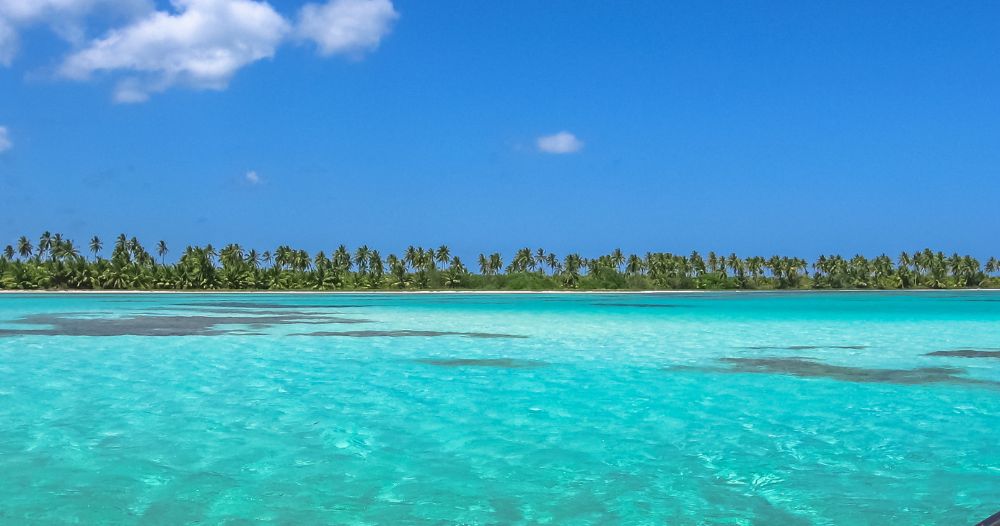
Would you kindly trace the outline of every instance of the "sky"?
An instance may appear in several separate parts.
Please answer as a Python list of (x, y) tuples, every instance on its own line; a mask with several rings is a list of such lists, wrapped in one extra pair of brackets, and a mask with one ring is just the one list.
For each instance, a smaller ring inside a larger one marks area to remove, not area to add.
[(984, 256), (1000, 254), (1000, 2), (677, 2), (390, 0), (0, 0), (0, 245), (52, 230), (84, 244), (94, 233), (109, 241), (121, 231), (151, 245), (163, 238), (176, 254), (184, 244), (235, 243), (264, 250), (283, 243), (312, 251), (367, 244), (385, 253), (445, 243), (464, 256), (497, 250), (509, 254), (523, 246), (594, 255), (612, 250), (794, 255), (895, 253), (927, 247)]

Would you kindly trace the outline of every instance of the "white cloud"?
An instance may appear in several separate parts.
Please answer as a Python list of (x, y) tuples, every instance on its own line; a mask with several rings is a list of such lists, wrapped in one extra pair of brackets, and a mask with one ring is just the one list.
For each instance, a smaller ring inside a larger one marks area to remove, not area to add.
[(5, 66), (10, 66), (18, 50), (18, 35), (13, 26), (0, 17), (0, 65)]
[(13, 144), (9, 137), (8, 129), (4, 126), (0, 126), (0, 153), (8, 150), (12, 148)]
[(154, 3), (150, 0), (0, 0), (0, 17), (20, 23), (25, 23), (51, 21), (60, 18), (77, 18), (95, 10), (100, 10), (104, 12), (127, 13), (135, 13), (151, 10)]
[[(357, 58), (377, 48), (399, 16), (390, 0), (331, 0), (303, 5), (294, 24), (276, 11), (267, 0), (170, 0), (169, 5), (157, 10), (156, 5), (163, 0), (0, 0), (0, 66), (10, 66), (21, 47), (20, 32), (32, 26), (47, 26), (70, 44), (73, 49), (58, 66), (57, 75), (74, 80), (84, 80), (103, 74), (115, 80), (114, 99), (120, 102), (142, 102), (154, 94), (176, 86), (198, 89), (223, 90), (240, 69), (255, 62), (273, 57), (280, 45), (291, 39), (315, 42), (320, 55), (341, 54)], [(86, 36), (99, 24), (115, 27), (98, 38)]]
[(573, 134), (567, 131), (564, 131), (551, 135), (539, 137), (536, 143), (539, 150), (546, 153), (559, 154), (566, 154), (580, 151), (585, 144)]
[(82, 43), (85, 39), (85, 16), (95, 13), (106, 19), (117, 20), (134, 18), (153, 10), (153, 0), (0, 0), (0, 65), (10, 66), (19, 49), (19, 30), (35, 25), (46, 25), (62, 38), (74, 44)]
[(299, 37), (316, 43), (320, 54), (327, 56), (337, 54), (360, 56), (367, 51), (371, 51), (377, 48), (382, 38), (390, 32), (393, 23), (399, 16), (390, 0), (331, 0), (324, 4), (307, 4), (299, 12), (296, 32)]
[(245, 181), (249, 184), (253, 185), (257, 185), (262, 183), (263, 181), (257, 172), (253, 170), (247, 172), (244, 176)]
[(125, 71), (132, 75), (120, 81), (116, 89), (115, 97), (118, 102), (139, 102), (147, 99), (151, 93), (160, 92), (177, 85), (200, 89), (223, 90), (237, 70), (255, 61), (272, 57), (289, 30), (288, 24), (268, 3), (251, 0), (174, 0), (175, 14), (159, 11), (92, 42), (85, 48), (70, 55), (59, 70), (67, 78), (82, 80), (97, 72)]

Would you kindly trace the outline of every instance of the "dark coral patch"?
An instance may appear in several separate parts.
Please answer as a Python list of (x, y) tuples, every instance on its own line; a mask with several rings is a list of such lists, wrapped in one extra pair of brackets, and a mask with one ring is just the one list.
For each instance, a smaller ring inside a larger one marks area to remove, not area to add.
[(928, 356), (955, 357), (972, 358), (989, 358), (1000, 359), (1000, 350), (985, 350), (963, 349), (957, 349), (959, 350), (934, 351), (925, 355)]
[(948, 383), (991, 386), (1000, 387), (997, 382), (976, 379), (959, 376), (965, 371), (959, 368), (937, 367), (910, 369), (895, 369), (865, 368), (831, 365), (808, 358), (800, 357), (770, 357), (766, 358), (721, 358), (730, 367), (673, 367), (672, 370), (691, 370), (718, 373), (744, 373), (777, 374), (809, 378), (823, 378), (856, 383), (876, 383), (912, 385), (917, 384)]
[(217, 307), (251, 309), (309, 309), (332, 308), (360, 308), (368, 306), (360, 304), (295, 304), (264, 302), (236, 301), (200, 301), (196, 302), (180, 303), (177, 306), (188, 307)]
[(774, 373), (805, 377), (820, 377), (852, 382), (918, 384), (952, 381), (962, 379), (956, 375), (961, 373), (962, 369), (942, 367), (906, 370), (900, 369), (873, 369), (832, 365), (805, 358), (724, 358), (720, 361), (733, 365), (732, 369), (739, 372), (760, 373)]
[(262, 316), (266, 315), (281, 316), (300, 316), (305, 317), (321, 315), (328, 315), (332, 314), (328, 312), (320, 313), (302, 310), (268, 309), (253, 309), (222, 307), (190, 307), (179, 309), (175, 307), (159, 307), (155, 309), (151, 309), (159, 312), (166, 311), (177, 311), (213, 314), (228, 314), (247, 315)]
[(245, 329), (224, 329), (219, 326), (235, 325), (257, 329), (281, 325), (316, 324), (344, 324), (367, 323), (366, 320), (317, 315), (298, 315), (256, 316), (179, 316), (139, 315), (116, 318), (85, 318), (60, 315), (34, 315), (21, 318), (13, 323), (33, 326), (25, 329), (0, 329), (0, 337), (32, 335), (51, 336), (213, 336), (229, 334), (248, 334)]

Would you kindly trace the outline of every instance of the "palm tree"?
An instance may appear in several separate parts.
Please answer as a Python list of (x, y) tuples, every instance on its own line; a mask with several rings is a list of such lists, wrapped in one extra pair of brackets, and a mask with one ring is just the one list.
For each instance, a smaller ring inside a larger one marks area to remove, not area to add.
[(367, 274), (370, 257), (370, 250), (367, 245), (363, 245), (355, 250), (354, 262), (359, 274)]
[(581, 278), (580, 273), (582, 266), (582, 259), (578, 254), (572, 253), (565, 256), (562, 267), (562, 273), (561, 277), (563, 285), (569, 288), (575, 288)]
[(503, 268), (503, 262), (501, 254), (495, 252), (489, 256), (489, 267), (492, 275), (497, 275)]
[(53, 239), (52, 246), (50, 250), (50, 256), (51, 260), (66, 261), (78, 257), (78, 253), (71, 240), (64, 240), (61, 235), (57, 234)]
[(991, 256), (987, 261), (985, 268), (985, 273), (992, 274), (1000, 271), (1000, 261), (995, 257)]
[(445, 245), (441, 245), (437, 250), (434, 256), (437, 263), (443, 264), (447, 264), (451, 256), (450, 253), (450, 249)]
[(164, 262), (164, 256), (168, 253), (168, 249), (167, 245), (164, 240), (160, 240), (157, 244), (157, 252), (161, 260), (161, 266)]
[(283, 245), (276, 248), (273, 259), (276, 268), (280, 271), (284, 270), (286, 266), (290, 265), (291, 261), (291, 248), (285, 245)]
[(126, 235), (122, 232), (116, 239), (114, 248), (112, 253), (116, 253), (123, 256), (126, 251), (127, 253), (127, 247), (128, 241)]
[(548, 267), (553, 275), (559, 271), (560, 267), (560, 263), (558, 258), (555, 253), (550, 252), (546, 255), (545, 262)]
[(445, 280), (444, 282), (447, 287), (460, 287), (467, 272), (466, 268), (458, 256), (454, 256), (451, 261), (445, 275)]
[(46, 231), (40, 236), (39, 242), (37, 246), (37, 252), (36, 256), (39, 260), (50, 250), (51, 246), (51, 242), (52, 237), (50, 232)]
[(391, 286), (402, 289), (407, 287), (410, 283), (407, 273), (407, 264), (392, 253), (388, 258), (388, 262), (391, 275)]
[(223, 267), (238, 268), (244, 263), (244, 256), (242, 247), (237, 244), (228, 244), (220, 251), (219, 256), (220, 261)]
[(50, 259), (56, 257), (55, 252), (60, 252), (64, 247), (65, 241), (61, 233), (56, 233), (52, 238), (50, 245), (49, 251), (50, 255)]
[(610, 255), (610, 262), (613, 267), (617, 272), (621, 272), (621, 267), (625, 264), (626, 260), (620, 248), (615, 248)]
[(352, 262), (350, 254), (346, 246), (341, 244), (333, 254), (331, 260), (334, 267), (341, 273), (346, 273), (350, 272), (352, 266)]
[(251, 249), (247, 254), (246, 258), (246, 262), (251, 268), (255, 270), (258, 268), (260, 261), (260, 257), (255, 249)]
[(25, 236), (21, 236), (18, 241), (18, 252), (19, 256), (23, 259), (27, 259), (31, 256), (33, 252), (33, 248), (31, 243), (29, 239)]
[(208, 258), (210, 262), (214, 262), (214, 260), (218, 255), (215, 249), (211, 243), (208, 243), (204, 248), (204, 255)]
[(508, 268), (508, 272), (525, 272), (534, 270), (536, 264), (530, 248), (522, 248), (517, 251)]
[(370, 277), (369, 288), (375, 288), (381, 286), (385, 271), (384, 263), (378, 250), (372, 249), (369, 254), (368, 265), (370, 272)]
[(707, 258), (707, 270), (709, 273), (713, 273), (717, 272), (719, 265), (717, 256), (714, 251), (710, 251)]
[(696, 251), (693, 251), (688, 257), (689, 265), (691, 272), (695, 278), (699, 277), (706, 272), (706, 263), (700, 254)]
[(625, 270), (625, 273), (630, 276), (635, 276), (640, 274), (644, 271), (645, 266), (641, 258), (635, 254), (631, 254), (628, 258)]
[(418, 248), (417, 253), (418, 265), (421, 271), (427, 271), (436, 268), (435, 257), (435, 253), (433, 249)]
[(418, 265), (418, 261), (417, 250), (413, 245), (409, 245), (404, 253), (403, 261), (408, 267), (412, 268), (416, 268)]
[(103, 244), (100, 238), (95, 234), (91, 239), (89, 244), (89, 248), (94, 257), (95, 261), (98, 257), (98, 253), (102, 250)]
[(304, 250), (296, 250), (293, 255), (294, 267), (297, 271), (302, 272), (309, 270), (312, 265), (311, 259), (308, 253)]

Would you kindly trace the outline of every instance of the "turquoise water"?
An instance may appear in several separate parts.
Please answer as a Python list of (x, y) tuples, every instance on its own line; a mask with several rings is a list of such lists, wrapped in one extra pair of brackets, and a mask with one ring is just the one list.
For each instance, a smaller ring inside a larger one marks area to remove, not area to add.
[(0, 295), (0, 524), (410, 524), (974, 524), (1000, 509), (1000, 292), (919, 293), (729, 293), (642, 295)]

